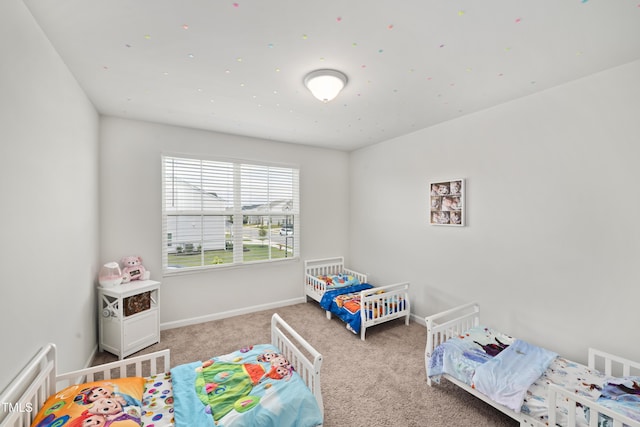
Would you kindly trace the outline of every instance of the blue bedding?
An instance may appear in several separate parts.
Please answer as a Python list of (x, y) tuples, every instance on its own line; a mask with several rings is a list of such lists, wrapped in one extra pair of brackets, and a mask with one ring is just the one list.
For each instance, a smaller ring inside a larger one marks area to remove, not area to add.
[(273, 345), (256, 345), (222, 356), (215, 357), (204, 362), (196, 362), (177, 366), (171, 370), (174, 398), (174, 413), (176, 425), (194, 427), (313, 427), (323, 423), (322, 413), (315, 398), (302, 379), (279, 351)]
[(336, 300), (336, 297), (343, 296), (357, 298), (357, 295), (360, 291), (372, 288), (372, 285), (365, 283), (328, 290), (323, 295), (320, 302), (320, 306), (325, 310), (329, 311), (339, 317), (342, 321), (346, 323), (348, 328), (353, 332), (357, 334), (360, 333), (361, 327), (361, 321), (360, 312), (349, 309), (350, 305), (348, 304), (341, 304), (340, 299)]
[[(427, 375), (437, 383), (442, 374), (447, 374), (475, 388), (482, 393), (512, 409), (544, 422), (547, 418), (548, 404), (547, 400), (548, 384), (553, 383), (585, 398), (636, 420), (640, 420), (640, 377), (609, 377), (584, 365), (568, 360), (540, 347), (536, 347), (486, 327), (478, 326), (446, 341), (434, 349), (427, 368)], [(589, 410), (579, 405), (576, 409), (578, 425), (589, 425)], [(601, 427), (609, 427), (613, 425), (610, 418), (602, 415), (597, 423)], [(559, 425), (566, 425), (567, 408), (560, 406)]]
[(467, 331), (459, 336), (449, 339), (435, 349), (429, 361), (428, 376), (438, 383), (442, 374), (448, 374), (470, 386), (476, 368), (490, 360), (514, 342), (512, 337), (482, 326), (478, 326)]
[(558, 355), (548, 350), (533, 345), (521, 340), (516, 341), (485, 363), (477, 367), (473, 375), (472, 381), (473, 387), (496, 402), (506, 406), (516, 412), (520, 412), (528, 389), (547, 369), (551, 363)]

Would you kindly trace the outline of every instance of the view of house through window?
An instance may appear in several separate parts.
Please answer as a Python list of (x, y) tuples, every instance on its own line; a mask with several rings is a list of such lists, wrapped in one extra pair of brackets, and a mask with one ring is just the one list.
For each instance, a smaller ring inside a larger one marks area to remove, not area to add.
[(193, 269), (213, 268), (223, 265), (279, 260), (298, 256), (298, 222), (299, 210), (298, 169), (267, 165), (163, 156), (163, 268), (165, 272)]

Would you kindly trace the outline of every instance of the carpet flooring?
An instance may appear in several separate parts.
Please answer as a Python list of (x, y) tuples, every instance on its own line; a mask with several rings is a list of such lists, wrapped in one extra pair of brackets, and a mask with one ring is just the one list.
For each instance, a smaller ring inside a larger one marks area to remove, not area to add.
[[(321, 383), (325, 410), (325, 427), (426, 427), (430, 426), (491, 427), (516, 427), (518, 423), (495, 409), (445, 380), (439, 385), (427, 386), (424, 362), (424, 350), (426, 342), (426, 328), (412, 321), (407, 327), (402, 318), (367, 329), (366, 342), (348, 331), (342, 322), (335, 318), (327, 319), (323, 310), (314, 301), (199, 324), (161, 331), (161, 342), (143, 350), (139, 354), (169, 348), (171, 352), (171, 366), (209, 358), (231, 352), (247, 345), (269, 342), (270, 317), (275, 311), (314, 346), (323, 356)], [(94, 364), (106, 363), (117, 359), (114, 355), (104, 352), (96, 355)]]

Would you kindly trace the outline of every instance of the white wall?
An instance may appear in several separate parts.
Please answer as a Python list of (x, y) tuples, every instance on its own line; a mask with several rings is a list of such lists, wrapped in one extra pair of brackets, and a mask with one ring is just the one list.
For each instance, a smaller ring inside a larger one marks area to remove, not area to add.
[(95, 297), (94, 283), (98, 258), (97, 138), (98, 134), (98, 114), (35, 22), (21, 0), (2, 0), (0, 4), (0, 125), (0, 182), (2, 198), (0, 212), (0, 234), (2, 241), (0, 252), (0, 322), (2, 326), (0, 376), (0, 389), (4, 388), (40, 347), (48, 341), (58, 344), (61, 369), (76, 369), (85, 365), (96, 346)]
[[(415, 313), (424, 316), (474, 299), (480, 302), (486, 323), (518, 337), (545, 346), (577, 360), (585, 360), (587, 346), (594, 346), (640, 360), (637, 312), (640, 295), (640, 221), (636, 220), (640, 209), (640, 170), (636, 164), (640, 156), (640, 61), (575, 82), (351, 153), (351, 190), (350, 255), (354, 267), (366, 271), (378, 284), (410, 279)], [(465, 177), (468, 226), (461, 228), (428, 225), (428, 182)]]
[(303, 296), (302, 278), (303, 266), (299, 261), (246, 266), (241, 268), (224, 268), (211, 271), (163, 278), (161, 270), (161, 182), (160, 156), (163, 152), (192, 154), (283, 163), (300, 167), (301, 219), (301, 259), (345, 255), (348, 249), (348, 165), (349, 157), (348, 153), (203, 131), (103, 116), (101, 121), (100, 180), (100, 196), (102, 217), (100, 238), (102, 261), (119, 260), (123, 255), (136, 254), (143, 257), (145, 267), (152, 271), (152, 279), (162, 281), (161, 294), (162, 301), (161, 322), (165, 328), (237, 310), (299, 299)]

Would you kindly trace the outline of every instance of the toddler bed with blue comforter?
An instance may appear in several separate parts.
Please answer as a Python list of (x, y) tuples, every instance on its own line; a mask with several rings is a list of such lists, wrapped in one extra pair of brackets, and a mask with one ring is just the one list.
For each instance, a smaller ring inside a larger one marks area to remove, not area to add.
[[(479, 307), (475, 303), (426, 318), (428, 336), (425, 357), (428, 383), (439, 382), (443, 376), (527, 426), (542, 426), (552, 424), (560, 426), (640, 426), (640, 376), (630, 375), (633, 368), (640, 375), (640, 364), (616, 358), (626, 364), (625, 375), (618, 377), (566, 359), (553, 352), (479, 324)], [(457, 319), (439, 322), (444, 318), (456, 316), (456, 309), (461, 313), (470, 308), (472, 312), (462, 315)], [(614, 357), (600, 352), (604, 358)], [(550, 406), (554, 409), (552, 414), (549, 410)], [(590, 362), (596, 358), (592, 354)], [(550, 399), (556, 404), (550, 405)]]
[(360, 334), (361, 339), (365, 340), (367, 328), (388, 321), (404, 317), (405, 324), (409, 325), (410, 313), (409, 283), (405, 282), (391, 285), (375, 287), (367, 282), (367, 275), (344, 267), (344, 258), (338, 257), (305, 261), (305, 292), (307, 296), (318, 302), (325, 311), (328, 319), (334, 314), (346, 324), (346, 328), (355, 334)]

